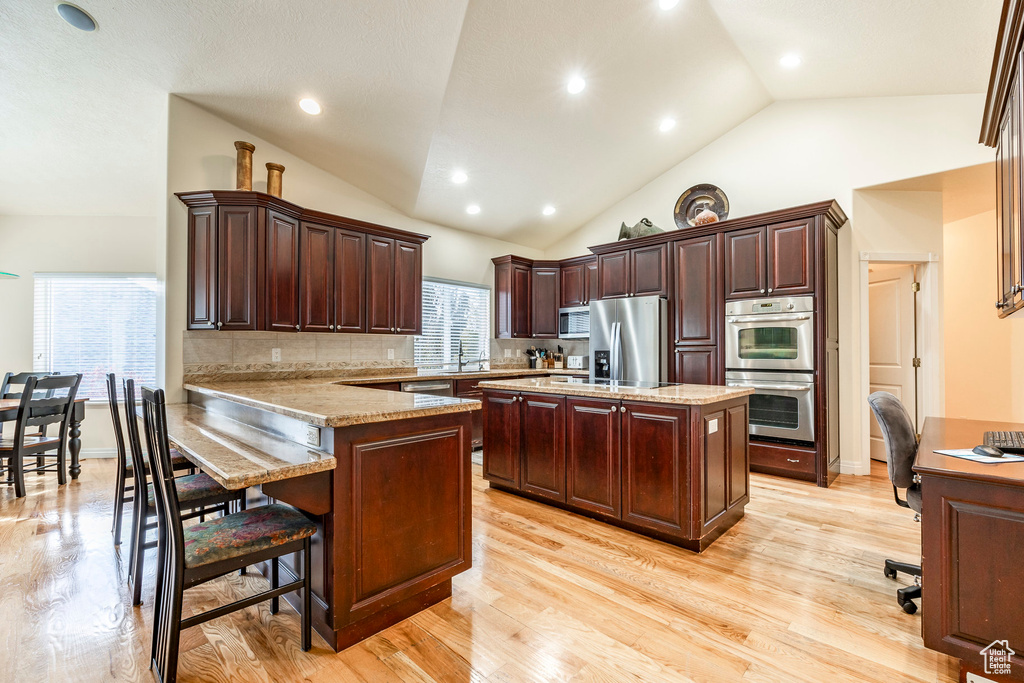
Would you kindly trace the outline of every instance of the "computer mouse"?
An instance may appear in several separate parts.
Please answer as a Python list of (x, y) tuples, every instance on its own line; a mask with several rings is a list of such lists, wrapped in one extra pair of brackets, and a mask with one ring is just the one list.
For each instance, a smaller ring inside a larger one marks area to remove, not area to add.
[(1002, 450), (996, 447), (987, 445), (979, 445), (973, 448), (973, 453), (983, 456), (994, 457), (1003, 457), (1004, 453)]

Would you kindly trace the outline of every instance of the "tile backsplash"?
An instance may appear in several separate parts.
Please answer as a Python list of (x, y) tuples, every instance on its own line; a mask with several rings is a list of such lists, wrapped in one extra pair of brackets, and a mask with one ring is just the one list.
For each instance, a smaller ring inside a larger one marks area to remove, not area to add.
[[(184, 331), (183, 356), (185, 382), (215, 379), (261, 379), (364, 374), (369, 371), (391, 374), (414, 368), (414, 336), (325, 333), (283, 333), (259, 331)], [(568, 355), (588, 355), (589, 344), (585, 340), (492, 339), (490, 345), (490, 366), (497, 368), (528, 367), (528, 359), (524, 352), (532, 346), (555, 351), (560, 344)], [(280, 360), (273, 359), (274, 348), (280, 351)], [(505, 349), (510, 350), (510, 357), (505, 357)], [(476, 358), (466, 358), (471, 364)]]

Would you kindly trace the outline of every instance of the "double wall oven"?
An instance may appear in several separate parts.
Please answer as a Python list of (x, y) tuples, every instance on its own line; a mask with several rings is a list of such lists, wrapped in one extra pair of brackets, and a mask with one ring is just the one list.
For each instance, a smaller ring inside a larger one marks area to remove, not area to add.
[(749, 401), (750, 433), (755, 436), (811, 445), (815, 439), (814, 326), (814, 305), (812, 296), (789, 298), (738, 300), (726, 304), (725, 349), (726, 385), (752, 388), (756, 391)]

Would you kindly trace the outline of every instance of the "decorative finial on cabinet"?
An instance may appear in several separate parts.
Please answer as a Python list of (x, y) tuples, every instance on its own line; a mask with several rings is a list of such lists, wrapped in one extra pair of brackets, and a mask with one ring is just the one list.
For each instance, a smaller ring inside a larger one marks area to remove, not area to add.
[(279, 164), (269, 162), (265, 165), (268, 171), (267, 188), (267, 193), (280, 198), (282, 197), (282, 177), (285, 167)]
[(236, 189), (248, 191), (252, 191), (252, 157), (255, 147), (253, 144), (243, 141), (233, 142), (237, 152), (236, 157)]

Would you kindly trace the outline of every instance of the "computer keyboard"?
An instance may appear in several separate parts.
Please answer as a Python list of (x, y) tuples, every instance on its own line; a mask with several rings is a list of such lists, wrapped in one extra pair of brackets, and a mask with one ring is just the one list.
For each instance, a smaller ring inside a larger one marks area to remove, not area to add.
[(996, 447), (1006, 452), (1013, 453), (1024, 453), (1024, 432), (1020, 431), (989, 431), (984, 433), (984, 444)]

